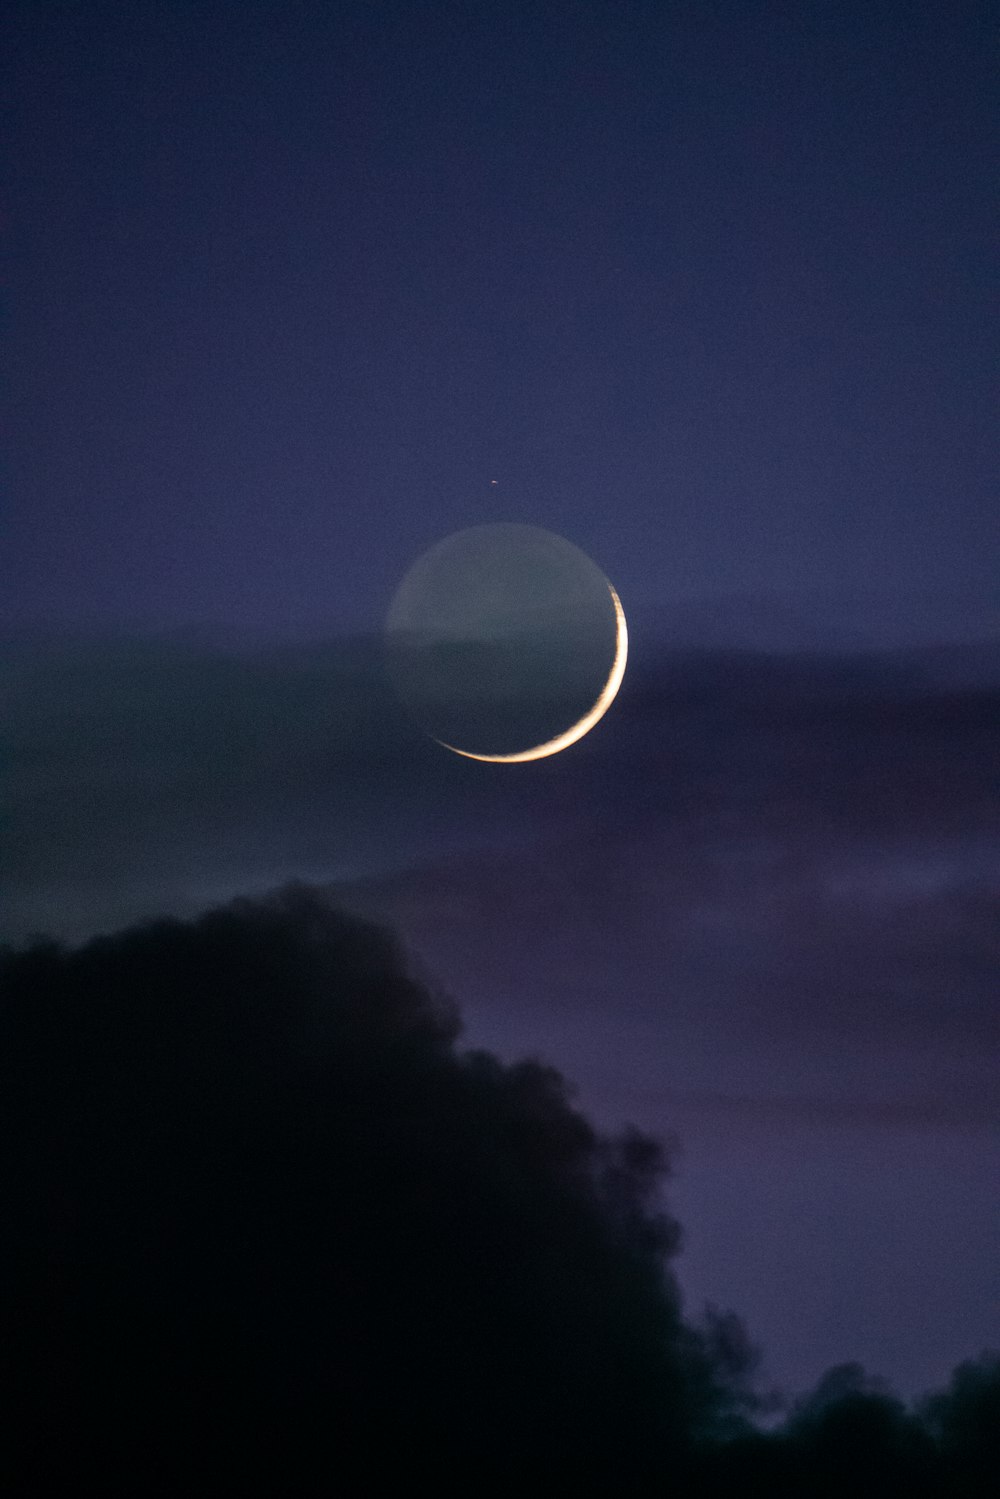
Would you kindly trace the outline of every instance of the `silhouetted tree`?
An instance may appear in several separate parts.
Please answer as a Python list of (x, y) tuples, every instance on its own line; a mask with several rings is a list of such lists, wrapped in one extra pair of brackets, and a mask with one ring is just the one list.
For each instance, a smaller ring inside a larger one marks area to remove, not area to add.
[(905, 1496), (936, 1492), (935, 1451), (931, 1440), (901, 1402), (879, 1381), (869, 1377), (857, 1363), (834, 1367), (823, 1376), (813, 1393), (794, 1408), (783, 1433), (793, 1452), (793, 1469), (808, 1480), (809, 1492), (818, 1498), (854, 1492)]
[(747, 1428), (704, 1447), (696, 1491), (700, 1499), (739, 1496), (744, 1499), (843, 1499), (983, 1499), (995, 1493), (1000, 1439), (998, 1408), (1000, 1358), (984, 1355), (979, 1361), (959, 1366), (948, 1389), (909, 1411), (880, 1381), (872, 1378), (857, 1364), (841, 1365), (825, 1373), (812, 1393), (796, 1403), (782, 1427), (768, 1433)]
[(701, 1340), (682, 1325), (677, 1290), (664, 1265), (678, 1231), (654, 1200), (665, 1165), (657, 1146), (635, 1134), (604, 1141), (569, 1104), (561, 1076), (534, 1062), (505, 1067), (486, 1053), (458, 1054), (455, 1010), (414, 980), (388, 934), (334, 911), (298, 886), (265, 903), (238, 902), (192, 923), (161, 922), (68, 951), (51, 946), (4, 955), (0, 967), (0, 1197), (3, 1203), (2, 1374), (7, 1437), (1, 1459), (5, 1490), (91, 1480), (137, 1492), (222, 1488), (273, 1493), (317, 1492), (351, 1472), (350, 1493), (377, 1492), (402, 1473), (470, 1492), (493, 1480), (540, 1493), (569, 1480), (593, 1492), (655, 1492), (659, 1477), (681, 1462), (716, 1393)]
[(943, 1468), (949, 1475), (957, 1493), (988, 1493), (995, 1489), (1000, 1478), (1000, 1354), (984, 1352), (979, 1358), (962, 1363), (955, 1370), (948, 1388), (923, 1402), (919, 1413), (926, 1428), (936, 1442), (943, 1461)]
[(485, 1052), (459, 1052), (455, 1008), (413, 977), (395, 940), (383, 930), (331, 910), (321, 895), (296, 885), (264, 901), (239, 901), (190, 923), (162, 921), (69, 950), (49, 942), (0, 951), (0, 1492), (16, 1496), (98, 1489), (105, 1494), (382, 1495), (424, 1486), (439, 1494), (497, 1494), (821, 1499), (833, 1495), (952, 1499), (988, 1493), (996, 1468), (1000, 1358), (962, 1365), (947, 1390), (913, 1413), (854, 1365), (831, 1371), (775, 1433), (753, 1428), (755, 1352), (735, 1316), (710, 1310), (698, 1327), (685, 1324), (669, 1262), (680, 1236), (659, 1195), (669, 1163), (661, 1147), (635, 1131), (607, 1140), (572, 1107), (561, 1075), (536, 1061), (507, 1066)]

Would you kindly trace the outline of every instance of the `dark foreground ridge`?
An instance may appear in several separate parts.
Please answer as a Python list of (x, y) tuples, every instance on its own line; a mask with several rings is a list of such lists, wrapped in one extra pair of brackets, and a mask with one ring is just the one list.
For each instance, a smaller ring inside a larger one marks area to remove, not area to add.
[(715, 1315), (696, 1328), (685, 1322), (670, 1265), (680, 1234), (658, 1197), (667, 1162), (657, 1144), (635, 1133), (606, 1140), (569, 1104), (565, 1082), (552, 1068), (459, 1051), (455, 1010), (413, 977), (390, 934), (332, 910), (320, 895), (298, 885), (262, 902), (239, 901), (190, 923), (164, 921), (69, 950), (46, 944), (0, 954), (0, 1196), (4, 1220), (0, 1269), (0, 1489), (4, 1494), (71, 1493), (86, 1485), (117, 1494), (378, 1495), (394, 1493), (799, 1496), (878, 1493), (950, 1498), (989, 1492), (1000, 1425), (1000, 1361), (984, 1357), (957, 1370), (949, 1390), (913, 1413), (855, 1369), (834, 1370), (774, 1435), (753, 1427), (752, 1358), (736, 1318)]

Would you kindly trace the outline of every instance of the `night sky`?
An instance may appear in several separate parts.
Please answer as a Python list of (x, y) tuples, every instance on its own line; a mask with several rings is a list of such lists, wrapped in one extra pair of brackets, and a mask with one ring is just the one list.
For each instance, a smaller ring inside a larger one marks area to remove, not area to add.
[[(335, 886), (339, 901), (392, 922), (463, 1010), (468, 1038), (505, 1056), (542, 1055), (567, 1072), (594, 1117), (679, 1137), (671, 1201), (687, 1233), (678, 1271), (689, 1300), (734, 1306), (764, 1349), (767, 1377), (795, 1392), (835, 1362), (856, 1358), (909, 1394), (940, 1383), (956, 1361), (1000, 1342), (997, 974), (1000, 970), (1000, 525), (990, 393), (994, 23), (986, 4), (464, 3), (87, 3), (9, 4), (2, 32), (4, 340), (0, 740), (3, 762), (1, 941), (44, 931), (71, 939), (295, 877)], [(586, 741), (537, 766), (478, 766), (445, 754), (403, 715), (382, 673), (380, 633), (393, 592), (418, 554), (451, 531), (493, 520), (544, 526), (580, 546), (614, 584), (630, 622), (631, 662), (619, 700)]]

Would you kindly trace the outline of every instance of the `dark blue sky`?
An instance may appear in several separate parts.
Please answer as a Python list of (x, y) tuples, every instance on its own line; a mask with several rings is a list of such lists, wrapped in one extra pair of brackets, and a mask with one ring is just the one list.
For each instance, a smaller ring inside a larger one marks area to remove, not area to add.
[(15, 4), (6, 26), (6, 326), (8, 375), (2, 621), (221, 622), (262, 632), (377, 627), (399, 576), (427, 543), (479, 519), (518, 519), (560, 530), (591, 553), (639, 617), (682, 594), (986, 592), (996, 587), (1000, 521), (989, 492), (991, 414), (988, 409), (992, 29), (986, 4), (467, 3), (87, 4)]

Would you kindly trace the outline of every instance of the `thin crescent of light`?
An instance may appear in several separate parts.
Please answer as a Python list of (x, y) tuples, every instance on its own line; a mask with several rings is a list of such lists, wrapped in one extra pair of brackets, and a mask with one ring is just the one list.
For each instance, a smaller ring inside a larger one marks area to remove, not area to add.
[(437, 742), (458, 755), (480, 761), (492, 763), (522, 763), (544, 758), (566, 749), (587, 734), (605, 714), (619, 691), (625, 673), (628, 645), (627, 627), (623, 609), (615, 589), (608, 585), (616, 616), (616, 652), (609, 676), (593, 707), (575, 724), (563, 733), (537, 746), (514, 754), (498, 755), (478, 754), (462, 750), (441, 740)]

